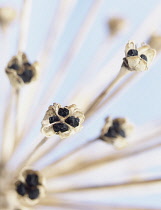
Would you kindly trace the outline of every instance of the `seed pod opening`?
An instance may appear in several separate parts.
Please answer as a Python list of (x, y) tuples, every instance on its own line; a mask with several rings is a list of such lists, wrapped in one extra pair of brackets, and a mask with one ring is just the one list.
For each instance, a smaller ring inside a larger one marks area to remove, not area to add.
[(133, 41), (129, 41), (126, 46), (125, 49), (125, 58), (124, 56), (123, 61), (122, 68), (124, 68), (130, 71), (143, 71), (148, 70), (157, 52), (148, 45), (144, 43), (138, 48)]
[(55, 103), (53, 105), (49, 106), (49, 107), (46, 113), (42, 122), (42, 125), (41, 132), (47, 137), (53, 136), (55, 134), (60, 136), (60, 138), (66, 138), (72, 135), (77, 132), (82, 128), (82, 124), (85, 118), (83, 113), (78, 109), (76, 105), (73, 104), (73, 105), (63, 107), (59, 104)]
[(131, 132), (133, 128), (132, 124), (128, 122), (128, 120), (124, 118), (119, 118), (111, 119), (109, 116), (107, 119), (106, 117), (106, 122), (102, 130), (101, 135), (101, 139), (106, 142), (114, 145), (114, 147), (118, 149), (126, 147), (128, 143), (127, 139)]
[(15, 183), (15, 188), (18, 198), (20, 202), (21, 203), (26, 206), (31, 206), (37, 204), (40, 200), (40, 199), (44, 197), (45, 193), (45, 180), (43, 176), (37, 171), (29, 170), (31, 169), (26, 169), (20, 174), (16, 182)]
[(18, 55), (13, 57), (12, 58), (9, 62), (7, 66), (5, 71), (8, 76), (12, 86), (16, 88), (20, 88), (22, 86), (26, 84), (29, 84), (36, 79), (37, 75), (38, 68), (38, 64), (36, 62), (32, 64), (30, 63), (29, 62), (25, 53), (18, 53)]

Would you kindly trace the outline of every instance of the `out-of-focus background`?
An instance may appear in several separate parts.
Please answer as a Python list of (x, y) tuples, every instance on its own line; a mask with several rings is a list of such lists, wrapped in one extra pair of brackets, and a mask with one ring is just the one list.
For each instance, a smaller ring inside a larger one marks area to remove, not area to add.
[[(108, 34), (107, 19), (113, 16), (120, 16), (124, 18), (128, 21), (126, 31), (126, 33), (120, 35), (118, 39), (113, 43), (110, 52), (107, 47), (107, 56), (104, 62), (108, 62), (126, 42), (132, 38), (138, 42), (138, 43), (147, 41), (147, 39), (142, 39), (135, 34), (138, 29), (144, 22), (156, 7), (160, 4), (159, 0), (136, 1), (132, 0), (130, 1), (126, 0), (122, 1), (112, 0), (114, 1), (104, 1), (103, 6), (101, 7), (88, 35), (78, 55), (70, 67), (70, 73), (67, 78), (61, 91), (56, 96), (55, 100), (61, 100), (61, 95), (65, 96), (68, 92), (68, 90), (73, 88), (73, 81), (79, 78), (79, 75), (89, 62), (95, 62), (88, 59), (95, 53), (95, 52), (102, 41)], [(117, 115), (126, 115), (138, 124), (146, 123), (147, 121), (157, 119), (161, 114), (159, 111), (161, 106), (161, 97), (159, 97), (160, 83), (160, 64), (159, 59), (151, 69), (151, 71), (146, 72), (143, 79), (139, 81), (136, 85), (128, 89), (125, 94), (114, 103), (108, 110), (108, 112)], [(31, 20), (29, 30), (29, 36), (26, 51), (30, 59), (35, 60), (44, 43), (46, 35), (51, 23), (52, 18), (57, 8), (58, 0), (52, 0), (44, 1), (42, 0), (34, 0), (31, 15)], [(94, 0), (78, 0), (61, 36), (55, 50), (51, 56), (49, 69), (53, 72), (58, 67), (61, 60), (69, 48), (72, 41), (77, 32), (87, 15), (90, 7)], [(8, 36), (7, 54), (9, 59), (16, 52), (16, 42), (18, 38), (18, 24), (16, 21), (11, 27)], [(5, 0), (0, 0), (0, 6), (12, 6), (16, 9), (20, 9), (22, 2), (21, 0), (13, 0), (9, 1)], [(157, 24), (152, 20), (148, 23), (151, 25), (152, 31), (160, 32), (161, 25)], [(0, 46), (2, 50), (3, 48), (3, 42), (1, 38)], [(120, 56), (120, 60), (115, 61), (121, 63), (122, 59)], [(122, 56), (125, 50), (122, 47)], [(3, 50), (1, 51), (1, 57), (3, 57)], [(149, 33), (145, 35), (148, 37)]]
[[(161, 7), (161, 0), (121, 0), (105, 0), (100, 8), (81, 48), (69, 66), (68, 72), (62, 85), (50, 101), (50, 103), (57, 102), (63, 104), (65, 99), (75, 87), (76, 84), (90, 62), (94, 63), (93, 57), (101, 44), (109, 35), (109, 31), (107, 23), (108, 19), (114, 16), (124, 18), (127, 23), (125, 28), (112, 43), (108, 43), (104, 58), (98, 67), (94, 72), (95, 76), (95, 84), (100, 83), (97, 79), (97, 72), (115, 57), (118, 57), (112, 64), (111, 68), (107, 70), (107, 77), (113, 78), (118, 71), (124, 56), (124, 47), (128, 40), (133, 40), (137, 43), (147, 42), (151, 34), (154, 32), (161, 34), (161, 13), (158, 12)], [(127, 117), (138, 127), (149, 123), (161, 119), (161, 60), (161, 56), (159, 55), (149, 71), (139, 73), (144, 74), (134, 85), (130, 85), (123, 94), (117, 96), (111, 105), (103, 108), (95, 117), (91, 119), (91, 123), (85, 127), (78, 139), (85, 137), (86, 139), (98, 133), (104, 123), (104, 118), (109, 115), (114, 117), (119, 116)], [(50, 56), (49, 65), (43, 70), (48, 72), (42, 84), (43, 88), (37, 94), (42, 100), (40, 103), (44, 103), (43, 96), (46, 90), (45, 88), (47, 84), (51, 83), (55, 73), (59, 68), (61, 63), (71, 46), (73, 40), (78, 34), (79, 30), (86, 20), (92, 4), (95, 0), (78, 0), (75, 5), (57, 42)], [(57, 12), (59, 0), (33, 0), (26, 52), (31, 62), (36, 60), (45, 43), (47, 32), (51, 26), (59, 25), (59, 20), (52, 23), (54, 15)], [(1, 111), (5, 106), (6, 97), (4, 93), (9, 83), (2, 72), (6, 63), (17, 51), (17, 47), (19, 27), (20, 22), (16, 20), (10, 27), (5, 35), (6, 42), (3, 41), (4, 35), (0, 29), (0, 64), (1, 68), (0, 89), (0, 95)], [(141, 205), (161, 207), (160, 203), (161, 199), (159, 194), (154, 192), (144, 195), (138, 190), (136, 194), (131, 196), (130, 193), (124, 192), (124, 198), (119, 196), (116, 192), (117, 199), (117, 203), (135, 204), (136, 202)], [(7, 6), (12, 7), (19, 11), (22, 4), (22, 0), (0, 0), (0, 7)], [(28, 139), (33, 138), (34, 134), (39, 132), (40, 123), (36, 125), (25, 141), (24, 149), (29, 142)], [(159, 174), (161, 171), (158, 165), (147, 170), (147, 173), (157, 172)], [(105, 199), (110, 202), (113, 198), (112, 196), (107, 198), (102, 191), (102, 200)], [(44, 164), (52, 159), (50, 153), (44, 162)], [(90, 81), (86, 88), (88, 89), (92, 88)], [(18, 154), (11, 164), (17, 162)], [(156, 156), (151, 156), (150, 160), (157, 158), (158, 152)], [(45, 112), (42, 112), (39, 117), (41, 120)], [(136, 165), (139, 158), (132, 163)], [(38, 104), (35, 104), (33, 108), (37, 108)], [(115, 56), (120, 52), (120, 56)], [(24, 153), (23, 149), (20, 154)], [(55, 154), (60, 155), (59, 152)]]

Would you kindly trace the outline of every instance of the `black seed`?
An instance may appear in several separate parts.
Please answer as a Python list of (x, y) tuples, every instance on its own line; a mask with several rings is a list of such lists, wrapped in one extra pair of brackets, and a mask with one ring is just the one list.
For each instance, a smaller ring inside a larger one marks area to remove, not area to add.
[(118, 134), (124, 138), (126, 138), (126, 134), (125, 134), (124, 130), (120, 129), (118, 133)]
[(17, 184), (16, 189), (17, 193), (22, 196), (23, 196), (27, 193), (26, 188), (24, 183), (21, 182)]
[(66, 124), (62, 123), (57, 123), (53, 125), (53, 128), (55, 132), (60, 132), (58, 131), (63, 132), (69, 131), (68, 130), (68, 126)]
[(63, 117), (67, 117), (65, 116), (69, 115), (69, 110), (65, 108), (60, 108), (58, 112), (59, 115)]
[(38, 188), (28, 188), (28, 197), (32, 200), (37, 199), (38, 198), (40, 193)]
[(116, 138), (118, 134), (117, 133), (114, 128), (115, 127), (110, 126), (112, 127), (109, 127), (109, 129), (107, 133), (104, 135), (107, 136), (105, 137)]
[(140, 57), (146, 61), (147, 61), (147, 56), (143, 54), (141, 54)]
[(61, 120), (57, 117), (59, 116), (53, 116), (49, 118), (49, 122), (50, 124), (56, 122)]
[(80, 122), (79, 118), (76, 118), (73, 116), (69, 117), (65, 120), (65, 122), (73, 127), (75, 127), (79, 126), (79, 120)]
[(128, 57), (133, 56), (137, 56), (138, 55), (138, 51), (134, 49), (132, 49), (128, 51), (127, 56)]
[(15, 64), (11, 64), (13, 65), (9, 66), (10, 69), (19, 70), (20, 69), (19, 65)]
[(22, 64), (26, 67), (31, 67), (32, 65), (28, 62)]
[(30, 70), (26, 70), (21, 74), (19, 74), (19, 75), (25, 83), (28, 82), (30, 82), (33, 76), (33, 72)]
[(119, 133), (121, 129), (119, 122), (113, 122), (113, 127), (112, 125), (113, 129), (117, 132), (115, 133)]
[(118, 133), (117, 134), (125, 138), (126, 136), (125, 131), (121, 129), (120, 123), (117, 121), (113, 121), (113, 126), (114, 130)]
[(26, 178), (26, 182), (28, 186), (33, 187), (37, 186), (39, 184), (39, 180), (38, 175), (34, 174), (28, 174)]
[(113, 121), (113, 127), (116, 129), (120, 128), (120, 123), (117, 121)]

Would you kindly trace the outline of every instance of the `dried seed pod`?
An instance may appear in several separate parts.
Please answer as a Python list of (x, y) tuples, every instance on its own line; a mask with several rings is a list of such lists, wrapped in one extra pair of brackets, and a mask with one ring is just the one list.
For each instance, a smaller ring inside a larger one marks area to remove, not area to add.
[(123, 118), (119, 118), (111, 119), (109, 116), (107, 119), (106, 117), (106, 122), (102, 130), (101, 135), (101, 139), (106, 142), (114, 145), (114, 147), (118, 149), (126, 147), (128, 142), (127, 139), (127, 138), (133, 129), (133, 126), (126, 120), (128, 119)]
[(125, 49), (125, 58), (123, 58), (123, 61), (122, 68), (124, 68), (131, 71), (143, 71), (148, 70), (148, 69), (154, 58), (157, 52), (148, 45), (144, 43), (143, 43), (141, 47), (137, 48), (134, 42), (133, 41), (129, 41), (126, 46)]
[(73, 105), (63, 107), (59, 104), (55, 103), (53, 105), (49, 106), (49, 107), (42, 121), (42, 125), (41, 132), (47, 137), (53, 136), (55, 134), (59, 135), (61, 139), (62, 138), (66, 138), (73, 134), (77, 132), (82, 128), (82, 124), (85, 118), (83, 113), (78, 109), (76, 105), (73, 104)]
[(42, 176), (38, 171), (34, 171), (29, 169), (25, 169), (20, 175), (18, 178), (18, 181), (16, 181), (15, 186), (16, 191), (20, 202), (21, 203), (26, 206), (31, 206), (37, 204), (40, 200), (42, 198), (45, 196), (45, 180)]
[(14, 9), (7, 7), (3, 7), (5, 8), (0, 8), (0, 24), (3, 29), (5, 29), (16, 17), (16, 11)]
[(149, 38), (148, 44), (158, 52), (161, 51), (161, 35), (160, 35), (155, 34), (151, 35), (150, 40)]
[(125, 27), (126, 23), (125, 19), (118, 17), (113, 17), (108, 20), (108, 24), (110, 32), (110, 33), (112, 36), (116, 35)]
[(12, 58), (9, 62), (6, 68), (6, 72), (8, 76), (13, 87), (18, 88), (19, 88), (25, 84), (29, 84), (30, 82), (34, 81), (37, 75), (38, 65), (38, 63), (36, 62), (32, 64), (28, 62), (28, 61), (27, 57), (25, 53), (18, 53), (18, 55), (13, 57)]

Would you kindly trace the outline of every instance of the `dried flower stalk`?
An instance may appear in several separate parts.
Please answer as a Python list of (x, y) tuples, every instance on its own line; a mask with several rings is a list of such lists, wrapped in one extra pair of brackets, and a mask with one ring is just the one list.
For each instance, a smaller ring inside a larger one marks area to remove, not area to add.
[(96, 138), (92, 140), (91, 140), (87, 142), (86, 142), (70, 152), (66, 154), (66, 155), (59, 159), (53, 162), (42, 170), (42, 173), (46, 175), (45, 176), (49, 178), (51, 176), (52, 178), (52, 167), (59, 163), (60, 162), (68, 158), (76, 153), (89, 146), (98, 140), (100, 138)]
[(111, 189), (115, 189), (125, 187), (134, 187), (138, 185), (141, 187), (142, 186), (146, 186), (150, 184), (156, 184), (161, 182), (161, 177), (157, 178), (155, 178), (142, 180), (138, 180), (126, 182), (124, 182), (113, 184), (107, 184), (91, 186), (78, 187), (66, 189), (58, 191), (55, 192), (59, 193), (57, 192), (61, 193), (70, 192), (85, 191), (96, 190)]
[[(136, 144), (132, 144), (126, 151), (122, 151), (118, 153), (116, 153), (102, 157), (98, 159), (95, 159), (91, 161), (88, 161), (80, 163), (79, 165), (76, 163), (70, 168), (64, 171), (59, 171), (55, 172), (51, 175), (52, 179), (54, 177), (58, 177), (72, 174), (72, 175), (76, 173), (88, 170), (95, 169), (104, 164), (106, 164), (112, 162), (121, 160), (125, 158), (131, 157), (142, 153), (156, 148), (161, 146), (161, 145), (160, 141), (159, 143), (154, 143), (153, 147), (152, 145), (145, 147), (138, 148), (137, 142)], [(153, 135), (153, 133), (147, 137), (147, 136), (142, 138), (139, 142), (143, 144), (148, 142), (155, 138), (160, 136), (161, 134), (160, 130), (157, 130)]]

